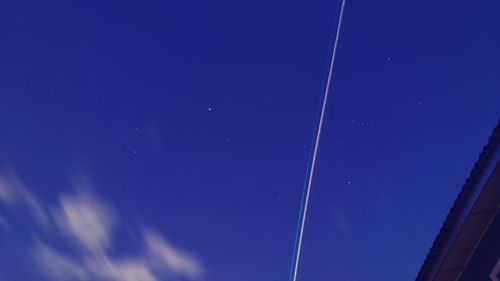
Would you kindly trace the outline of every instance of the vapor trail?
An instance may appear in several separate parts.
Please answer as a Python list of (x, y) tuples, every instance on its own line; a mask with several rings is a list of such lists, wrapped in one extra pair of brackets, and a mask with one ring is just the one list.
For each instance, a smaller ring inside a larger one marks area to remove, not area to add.
[(316, 133), (313, 154), (309, 172), (308, 177), (305, 201), (304, 200), (303, 207), (302, 216), (300, 222), (300, 231), (298, 234), (298, 240), (295, 257), (295, 261), (293, 267), (293, 276), (292, 281), (297, 281), (297, 275), (303, 237), (304, 228), (307, 214), (309, 199), (312, 183), (317, 155), (320, 138), (326, 109), (327, 101), (329, 96), (333, 73), (334, 64), (338, 45), (339, 38), (345, 5), (345, 0), (342, 0), (341, 8), (336, 33), (330, 65), (326, 87), (323, 100), (321, 112), (319, 120), (318, 128)]

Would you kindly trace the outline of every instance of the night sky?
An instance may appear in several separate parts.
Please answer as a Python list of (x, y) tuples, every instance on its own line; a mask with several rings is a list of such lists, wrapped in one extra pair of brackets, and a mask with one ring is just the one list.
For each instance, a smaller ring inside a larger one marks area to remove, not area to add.
[[(340, 1), (277, 1), (179, 0), (155, 1), (19, 1), (0, 2), (0, 281), (71, 280), (154, 281), (284, 281), (289, 279), (299, 207), (340, 8)], [(347, 1), (333, 78), (332, 95), (328, 105), (310, 203), (298, 281), (342, 280), (349, 281), (374, 280), (397, 281), (414, 279), (446, 215), (500, 115), (500, 2), (496, 1)]]

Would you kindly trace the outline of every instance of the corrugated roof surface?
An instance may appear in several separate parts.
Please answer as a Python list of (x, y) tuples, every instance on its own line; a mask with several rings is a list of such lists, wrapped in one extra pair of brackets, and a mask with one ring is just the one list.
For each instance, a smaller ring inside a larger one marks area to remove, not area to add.
[(452, 234), (451, 231), (457, 223), (457, 220), (466, 203), (469, 199), (475, 187), (476, 188), (482, 188), (477, 186), (477, 183), (480, 178), (492, 155), (497, 148), (500, 142), (500, 119), (488, 141), (487, 145), (483, 149), (478, 160), (475, 164), (473, 169), (457, 197), (440, 230), (429, 252), (428, 253), (416, 279), (416, 281), (423, 281), (428, 279), (437, 260), (438, 255), (443, 249), (446, 242)]

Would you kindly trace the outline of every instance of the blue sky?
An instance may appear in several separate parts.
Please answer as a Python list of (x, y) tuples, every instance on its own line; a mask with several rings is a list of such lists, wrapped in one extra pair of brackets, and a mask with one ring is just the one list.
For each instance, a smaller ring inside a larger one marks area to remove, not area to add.
[[(0, 3), (0, 280), (142, 280), (271, 281), (288, 280), (305, 173), (340, 8), (340, 1), (190, 1), (13, 1)], [(463, 1), (347, 1), (332, 87), (319, 154), (304, 241), (298, 280), (413, 280), (447, 212), (498, 119), (500, 104), (500, 4), (494, 1), (467, 2)]]

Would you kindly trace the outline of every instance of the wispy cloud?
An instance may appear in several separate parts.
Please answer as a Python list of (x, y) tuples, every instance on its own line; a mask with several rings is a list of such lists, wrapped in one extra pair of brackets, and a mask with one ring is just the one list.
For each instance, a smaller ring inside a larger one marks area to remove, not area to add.
[(351, 228), (349, 224), (343, 209), (337, 207), (332, 210), (332, 214), (334, 223), (337, 227), (339, 229), (344, 233), (346, 234), (350, 234), (351, 232)]
[[(161, 267), (166, 266), (171, 271), (177, 274), (187, 276), (193, 279), (198, 279), (203, 273), (203, 269), (198, 260), (188, 253), (178, 249), (164, 239), (159, 234), (149, 231), (145, 231), (144, 236), (147, 249), (147, 252), (153, 263)], [(156, 263), (160, 262), (160, 264)]]
[(21, 179), (13, 169), (11, 169), (6, 172), (0, 172), (0, 200), (6, 204), (10, 206), (17, 206), (24, 207), (28, 208), (31, 213), (37, 221), (39, 223), (44, 226), (47, 226), (49, 223), (49, 219), (46, 211), (39, 202), (37, 198), (30, 192), (28, 190)]
[(3, 217), (0, 217), (0, 227), (5, 228), (3, 229), (8, 229), (9, 227), (8, 223), (6, 221)]
[(33, 256), (40, 269), (49, 277), (56, 280), (89, 280), (90, 275), (86, 268), (70, 258), (52, 248), (46, 244), (38, 240), (33, 247)]
[(157, 281), (157, 277), (153, 272), (150, 265), (140, 258), (132, 258), (110, 259), (109, 257), (105, 257), (100, 260), (93, 259), (91, 260), (87, 260), (87, 266), (91, 272), (95, 275), (98, 280), (127, 281)]
[(53, 214), (58, 226), (62, 232), (79, 243), (84, 248), (92, 252), (104, 250), (111, 246), (112, 240), (112, 231), (118, 221), (112, 208), (102, 202), (89, 194), (80, 192), (80, 194), (71, 196), (65, 196), (60, 198), (60, 208), (56, 209)]
[(152, 142), (152, 147), (161, 153), (165, 153), (167, 150), (161, 135), (160, 131), (155, 123), (149, 123), (146, 128), (148, 133), (149, 133), (151, 144)]
[[(53, 280), (75, 280), (90, 281), (94, 280), (119, 281), (158, 281), (162, 276), (177, 277), (194, 280), (202, 277), (205, 270), (199, 261), (186, 251), (178, 248), (162, 237), (159, 233), (149, 230), (142, 230), (143, 238), (134, 251), (141, 254), (133, 256), (113, 255), (114, 232), (121, 226), (120, 217), (115, 209), (108, 203), (100, 199), (87, 189), (83, 189), (77, 186), (74, 193), (58, 197), (60, 202), (55, 206), (41, 204), (28, 190), (17, 175), (11, 173), (7, 176), (0, 173), (0, 200), (10, 206), (18, 205), (27, 208), (40, 220), (50, 221), (50, 224), (44, 224), (50, 228), (49, 233), (56, 239), (63, 238), (68, 245), (78, 245), (76, 250), (65, 252), (63, 247), (53, 247), (48, 241), (36, 236), (33, 237), (32, 256), (43, 274)], [(1, 224), (8, 224), (4, 220)]]
[(33, 253), (36, 262), (47, 277), (57, 280), (92, 280), (127, 281), (156, 281), (158, 280), (147, 262), (139, 258), (111, 258), (106, 255), (88, 255), (81, 257), (79, 261), (73, 258), (71, 258), (43, 243), (38, 242), (34, 248)]

